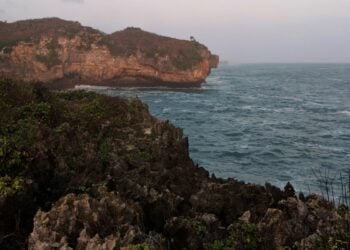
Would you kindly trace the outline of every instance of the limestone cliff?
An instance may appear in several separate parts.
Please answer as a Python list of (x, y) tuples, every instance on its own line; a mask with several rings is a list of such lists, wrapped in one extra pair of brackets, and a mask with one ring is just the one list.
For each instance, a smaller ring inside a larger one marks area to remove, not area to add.
[(83, 26), (76, 22), (67, 21), (56, 18), (41, 19), (22, 21), (11, 23), (0, 22), (0, 76), (28, 81), (37, 81), (44, 82), (56, 87), (68, 87), (78, 84), (85, 84), (119, 86), (139, 86), (156, 85), (187, 86), (200, 85), (210, 73), (211, 68), (216, 67), (218, 63), (218, 56), (214, 55), (203, 45), (194, 40), (188, 41), (165, 37), (143, 31), (138, 28), (130, 28), (110, 34), (105, 34), (97, 30)]
[(165, 121), (161, 121), (150, 115), (146, 106), (137, 99), (126, 100), (119, 97), (110, 97), (82, 91), (48, 91), (41, 86), (19, 83), (0, 79), (0, 249), (28, 249), (32, 250), (71, 249), (87, 249), (124, 250), (147, 249), (161, 250), (172, 249), (202, 249), (207, 250), (242, 249), (350, 249), (349, 231), (350, 219), (349, 209), (344, 206), (337, 208), (320, 197), (313, 195), (297, 197), (292, 186), (288, 183), (283, 191), (269, 184), (263, 186), (248, 184), (232, 179), (225, 180), (209, 176), (208, 172), (194, 163), (189, 156), (188, 140), (183, 135), (182, 130)]

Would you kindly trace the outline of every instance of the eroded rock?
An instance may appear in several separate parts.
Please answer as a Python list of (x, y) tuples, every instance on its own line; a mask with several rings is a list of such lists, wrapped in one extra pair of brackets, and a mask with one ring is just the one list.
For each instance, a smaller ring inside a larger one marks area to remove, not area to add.
[(9, 77), (16, 79), (28, 81), (38, 81), (49, 83), (48, 86), (59, 88), (71, 87), (75, 85), (84, 84), (111, 86), (135, 86), (168, 85), (173, 87), (200, 86), (212, 69), (218, 65), (218, 56), (213, 55), (205, 46), (195, 41), (188, 41), (169, 38), (143, 31), (138, 28), (130, 28), (108, 35), (94, 29), (82, 26), (76, 22), (71, 22), (55, 18), (47, 18), (34, 20), (20, 21), (13, 23), (0, 23), (0, 35), (4, 48), (0, 47), (0, 76)]
[(304, 248), (315, 249), (322, 244), (325, 249), (335, 247), (347, 249), (348, 241), (349, 212), (345, 207), (341, 211), (321, 198), (314, 195), (297, 199), (293, 188), (289, 183), (283, 191), (269, 184), (263, 186), (248, 184), (232, 179), (225, 180), (209, 176), (208, 172), (194, 163), (189, 156), (188, 141), (183, 135), (182, 130), (173, 126), (167, 121), (160, 121), (150, 115), (146, 106), (137, 99), (125, 100), (117, 97), (113, 98), (86, 92), (50, 92), (39, 86), (16, 84), (11, 81), (0, 80), (0, 106), (2, 113), (0, 117), (1, 147), (5, 149), (1, 159), (0, 196), (0, 249), (18, 249), (27, 247), (28, 236), (30, 249), (134, 249), (265, 249)]
[[(54, 204), (53, 208), (49, 212), (38, 211), (34, 218), (34, 228), (29, 238), (29, 249), (50, 249), (54, 248), (65, 249), (104, 249), (108, 250), (140, 244), (145, 244), (149, 245), (155, 243), (158, 249), (164, 249), (162, 236), (156, 235), (151, 237), (144, 233), (142, 229), (142, 209), (135, 204), (124, 202), (119, 196), (114, 193), (104, 191), (100, 191), (98, 197), (94, 198), (86, 194), (79, 195), (69, 194), (62, 198)], [(151, 241), (155, 237), (157, 238), (157, 242)]]

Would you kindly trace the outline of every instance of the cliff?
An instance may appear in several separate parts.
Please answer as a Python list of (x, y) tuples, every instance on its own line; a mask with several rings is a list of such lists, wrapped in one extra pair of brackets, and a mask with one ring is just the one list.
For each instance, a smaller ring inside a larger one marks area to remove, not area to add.
[(219, 61), (218, 56), (214, 55), (203, 45), (194, 40), (188, 41), (170, 38), (143, 31), (138, 28), (130, 28), (110, 34), (106, 34), (97, 30), (83, 26), (76, 22), (67, 21), (56, 18), (46, 18), (42, 19), (21, 21), (10, 23), (0, 22), (0, 76), (27, 81), (38, 81), (46, 83), (53, 87), (70, 87), (76, 84), (84, 84), (118, 86), (134, 86), (167, 85), (175, 87), (180, 86), (198, 86), (203, 82), (210, 72), (211, 68), (216, 67)]
[(349, 211), (345, 208), (337, 208), (316, 195), (296, 197), (292, 185), (287, 184), (283, 191), (268, 184), (263, 186), (248, 184), (232, 179), (224, 180), (209, 176), (207, 171), (193, 163), (189, 156), (187, 138), (183, 137), (182, 131), (165, 121), (160, 121), (149, 114), (147, 107), (137, 99), (128, 100), (116, 97), (109, 97), (83, 91), (51, 92), (38, 85), (31, 85), (4, 80), (0, 80), (0, 191), (0, 249), (7, 249), (116, 249), (322, 249), (349, 249)]

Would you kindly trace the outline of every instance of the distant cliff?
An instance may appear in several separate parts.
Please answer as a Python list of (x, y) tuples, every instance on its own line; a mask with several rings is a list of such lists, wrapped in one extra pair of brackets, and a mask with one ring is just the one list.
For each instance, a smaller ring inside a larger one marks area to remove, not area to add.
[(85, 84), (123, 86), (143, 86), (156, 85), (187, 86), (200, 85), (208, 75), (211, 69), (218, 65), (219, 58), (211, 53), (206, 47), (193, 39), (189, 41), (165, 37), (144, 31), (138, 28), (129, 28), (111, 34), (107, 34), (89, 27), (85, 27), (77, 22), (66, 21), (56, 18), (41, 19), (21, 21), (10, 23), (0, 22), (0, 76), (28, 81), (38, 81), (51, 84), (56, 87), (68, 87), (78, 84)]

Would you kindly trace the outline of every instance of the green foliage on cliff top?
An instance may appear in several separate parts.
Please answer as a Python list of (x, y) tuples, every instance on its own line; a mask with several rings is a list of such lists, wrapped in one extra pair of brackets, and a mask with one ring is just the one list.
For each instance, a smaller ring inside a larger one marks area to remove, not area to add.
[[(129, 133), (126, 129), (135, 127), (135, 131), (141, 131), (134, 136), (144, 136), (138, 123), (142, 122), (142, 113), (147, 110), (139, 100), (128, 101), (117, 98), (111, 98), (88, 92), (81, 91), (61, 92), (50, 92), (38, 85), (23, 84), (19, 87), (16, 83), (8, 80), (0, 80), (0, 108), (2, 112), (0, 119), (0, 176), (15, 176), (27, 173), (34, 168), (34, 171), (41, 170), (35, 165), (36, 161), (45, 161), (49, 158), (50, 163), (74, 171), (78, 171), (85, 167), (90, 165), (103, 167), (109, 164), (111, 157), (109, 151), (116, 145), (116, 140), (125, 139)], [(138, 152), (142, 155), (146, 153)]]
[(181, 70), (187, 70), (192, 68), (198, 64), (202, 61), (202, 58), (198, 50), (194, 47), (188, 47), (190, 48), (180, 49), (179, 52), (178, 56), (174, 58), (173, 63), (175, 67)]
[[(77, 22), (67, 21), (57, 18), (46, 18), (42, 19), (37, 19), (14, 22), (15, 23), (0, 23), (0, 50), (5, 47), (15, 46), (20, 42), (25, 42), (31, 45), (38, 44), (42, 37), (50, 37), (53, 41), (58, 39), (58, 37), (66, 37), (71, 40), (76, 37), (80, 37), (80, 44), (76, 45), (78, 50), (91, 50), (93, 44), (107, 47), (113, 57), (123, 57), (140, 56), (140, 62), (145, 64), (152, 65), (168, 70), (170, 69), (177, 70), (186, 71), (190, 70), (202, 61), (202, 51), (208, 49), (196, 41), (192, 39), (192, 41), (182, 40), (162, 36), (149, 32), (144, 31), (139, 28), (132, 27), (110, 34), (105, 34), (89, 27), (85, 27)], [(50, 69), (59, 63), (57, 50), (49, 50), (49, 54), (41, 54), (36, 56), (39, 61), (43, 63)]]
[(100, 31), (87, 27), (82, 26), (80, 23), (76, 22), (68, 21), (57, 18), (43, 18), (41, 19), (32, 19), (10, 23), (6, 23), (0, 22), (0, 49), (5, 46), (12, 46), (16, 45), (20, 41), (31, 43), (38, 43), (42, 36), (47, 36), (51, 37), (56, 38), (60, 36), (67, 36), (68, 38), (72, 38), (79, 34), (90, 34), (88, 35), (102, 34)]
[[(47, 209), (61, 196), (73, 192), (77, 193), (90, 192), (97, 185), (107, 185), (108, 181), (107, 177), (112, 165), (115, 161), (131, 165), (125, 158), (133, 164), (140, 164), (141, 160), (149, 159), (152, 152), (151, 144), (155, 139), (144, 133), (145, 127), (154, 122), (147, 109), (138, 99), (128, 100), (116, 97), (109, 97), (83, 91), (51, 92), (39, 85), (14, 82), (10, 80), (0, 79), (0, 198), (2, 211), (7, 211), (8, 215), (2, 214), (0, 228), (0, 248), (4, 250), (27, 240), (22, 236), (27, 236), (32, 230), (33, 217), (38, 208)], [(134, 149), (128, 154), (124, 154), (128, 146)], [(2, 240), (1, 235), (12, 235), (8, 239)]]
[(101, 42), (106, 45), (114, 56), (127, 56), (136, 55), (138, 52), (142, 54), (145, 59), (150, 59), (153, 63), (157, 63), (158, 58), (163, 57), (167, 57), (171, 65), (175, 67), (176, 69), (185, 71), (191, 69), (202, 61), (201, 50), (206, 49), (205, 47), (197, 42), (191, 41), (180, 40), (172, 38), (160, 36), (152, 33), (143, 31), (139, 28), (131, 27), (121, 31), (119, 31), (105, 37)]

